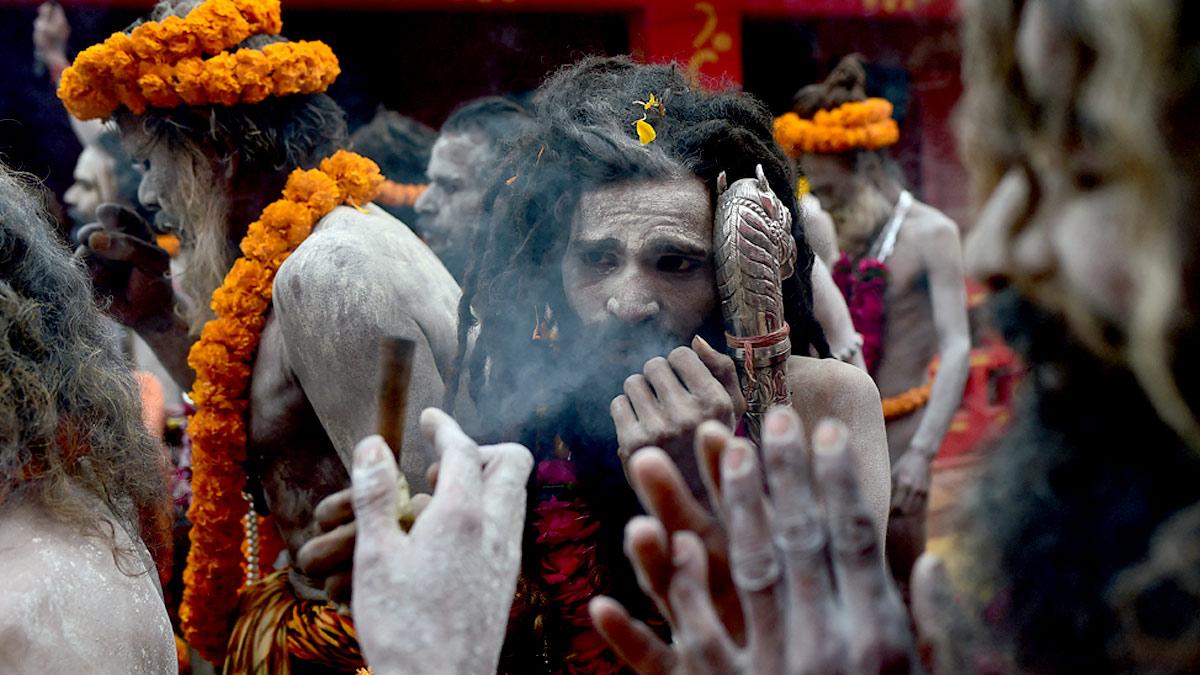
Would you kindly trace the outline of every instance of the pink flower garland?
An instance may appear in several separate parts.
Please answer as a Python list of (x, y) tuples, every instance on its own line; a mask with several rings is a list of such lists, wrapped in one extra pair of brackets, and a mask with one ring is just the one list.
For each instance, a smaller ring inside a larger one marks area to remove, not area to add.
[(863, 341), (862, 353), (869, 372), (874, 373), (881, 358), (885, 316), (885, 296), (888, 279), (888, 268), (884, 262), (874, 259), (863, 259), (855, 265), (847, 254), (843, 253), (832, 269), (833, 278), (846, 300), (855, 329), (862, 335)]
[(536, 478), (540, 488), (558, 488), (552, 492), (568, 494), (566, 499), (551, 495), (535, 506), (533, 523), (537, 536), (536, 541), (542, 548), (540, 577), (563, 624), (561, 631), (567, 641), (564, 653), (564, 672), (572, 675), (585, 673), (607, 675), (621, 672), (621, 667), (603, 639), (593, 627), (587, 609), (588, 602), (599, 592), (599, 571), (596, 560), (596, 537), (601, 525), (591, 516), (584, 500), (570, 495), (578, 481), (571, 461), (562, 459), (546, 459), (538, 463)]

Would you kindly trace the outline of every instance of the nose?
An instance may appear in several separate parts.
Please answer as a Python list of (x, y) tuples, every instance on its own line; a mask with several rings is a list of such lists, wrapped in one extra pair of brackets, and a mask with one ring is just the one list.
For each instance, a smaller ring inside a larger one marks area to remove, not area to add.
[(139, 184), (137, 194), (139, 202), (148, 209), (156, 210), (161, 208), (157, 173), (150, 167), (143, 176)]
[(643, 290), (644, 288), (631, 279), (619, 285), (617, 292), (607, 300), (606, 309), (609, 314), (621, 322), (631, 324), (641, 323), (658, 315), (661, 309), (660, 303)]
[(77, 184), (72, 184), (64, 194), (63, 199), (66, 204), (73, 207), (78, 205), (79, 188)]
[(418, 197), (414, 205), (414, 209), (418, 214), (427, 216), (437, 213), (437, 198), (436, 194), (439, 188), (432, 184)]

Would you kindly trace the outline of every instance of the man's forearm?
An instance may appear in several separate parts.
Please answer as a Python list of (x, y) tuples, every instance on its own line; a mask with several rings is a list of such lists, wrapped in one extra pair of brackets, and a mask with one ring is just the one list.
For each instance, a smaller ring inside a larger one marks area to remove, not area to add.
[(137, 333), (153, 351), (155, 355), (177, 385), (184, 390), (190, 390), (195, 374), (187, 364), (188, 354), (196, 338), (190, 335), (186, 323), (177, 314), (171, 313), (169, 317), (164, 317), (161, 323), (134, 328)]
[(970, 351), (969, 339), (956, 339), (942, 351), (940, 365), (932, 389), (926, 412), (912, 439), (909, 450), (921, 453), (931, 460), (936, 454), (953, 418), (961, 403), (969, 371)]

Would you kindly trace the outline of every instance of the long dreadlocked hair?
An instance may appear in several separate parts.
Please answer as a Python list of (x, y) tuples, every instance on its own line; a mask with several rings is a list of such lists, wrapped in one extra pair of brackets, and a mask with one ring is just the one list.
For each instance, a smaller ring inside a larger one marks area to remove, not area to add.
[[(546, 372), (549, 351), (529, 339), (537, 318), (551, 316), (564, 340), (578, 334), (578, 321), (566, 302), (560, 265), (582, 193), (616, 182), (653, 180), (688, 172), (703, 181), (715, 205), (717, 175), (724, 170), (732, 180), (754, 175), (755, 165), (761, 164), (773, 189), (793, 215), (793, 233), (798, 249), (796, 272), (783, 286), (795, 353), (829, 356), (828, 344), (812, 313), (811, 268), (813, 260), (795, 198), (793, 170), (773, 138), (771, 113), (752, 96), (730, 91), (711, 94), (694, 88), (675, 65), (639, 65), (627, 58), (587, 58), (550, 76), (535, 94), (531, 111), (534, 123), (490, 176), (493, 186), (484, 200), (485, 222), (474, 245), (475, 255), (466, 273), (460, 311), (457, 374), (463, 371), (469, 331), (478, 324), (475, 347), (465, 368), (487, 432), (512, 433), (525, 419), (515, 411), (528, 406), (529, 391), (521, 386), (524, 374)], [(644, 114), (657, 131), (657, 139), (645, 146), (639, 142), (634, 124)], [(643, 108), (652, 93), (665, 104), (665, 114)], [(454, 376), (447, 395), (452, 402), (460, 377)]]
[[(134, 540), (139, 533), (152, 554), (162, 543), (160, 526), (166, 501), (165, 459), (144, 427), (137, 387), (98, 308), (92, 303), (92, 289), (84, 269), (54, 236), (31, 182), (0, 164), (0, 371), (0, 505), (17, 500), (39, 505), (60, 522), (77, 527), (81, 534), (98, 537), (110, 546), (123, 572), (141, 573), (135, 546), (120, 545), (115, 528), (120, 525)], [(92, 498), (98, 499), (109, 509), (116, 522), (97, 510)]]

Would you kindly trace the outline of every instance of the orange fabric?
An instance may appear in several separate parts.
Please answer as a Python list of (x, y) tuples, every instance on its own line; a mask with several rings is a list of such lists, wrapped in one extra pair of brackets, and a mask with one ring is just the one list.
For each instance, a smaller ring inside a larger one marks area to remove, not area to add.
[(365, 666), (357, 642), (352, 619), (339, 614), (328, 604), (298, 599), (292, 590), (286, 569), (275, 572), (243, 590), (239, 599), (237, 619), (228, 645), (224, 672), (228, 674), (259, 673), (274, 675), (291, 675), (293, 660), (306, 661), (335, 672), (354, 673)]

